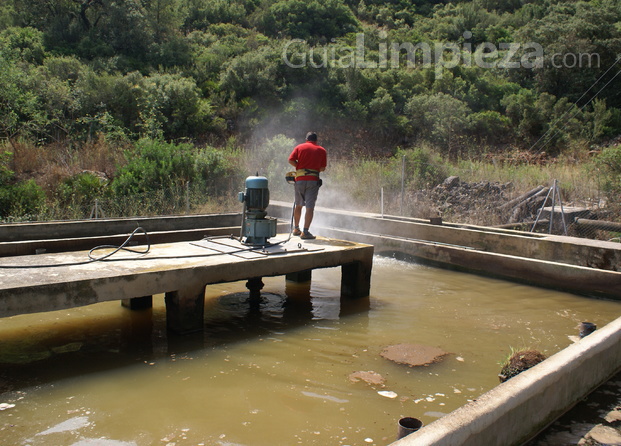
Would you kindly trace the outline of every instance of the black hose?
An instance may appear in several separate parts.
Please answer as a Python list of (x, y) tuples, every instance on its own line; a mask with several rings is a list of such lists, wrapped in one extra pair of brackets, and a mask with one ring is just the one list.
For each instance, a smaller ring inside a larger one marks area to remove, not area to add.
[[(122, 250), (139, 254), (147, 254), (150, 250), (151, 246), (148, 234), (142, 227), (138, 227), (133, 231), (123, 244), (119, 246), (113, 245), (101, 245), (91, 249), (88, 255), (90, 261), (102, 261), (110, 257), (118, 252)], [(139, 230), (145, 235), (147, 242), (147, 247), (145, 251), (139, 251), (131, 249), (125, 247)], [(109, 248), (115, 249), (110, 253), (100, 257), (93, 257), (92, 254), (95, 251), (102, 249), (111, 249)]]
[[(61, 263), (57, 264), (29, 265), (0, 265), (0, 269), (27, 269), (46, 268), (83, 265), (99, 261), (115, 261), (156, 260), (176, 259), (209, 257), (219, 255), (232, 254), (256, 250), (265, 247), (258, 247), (242, 248), (235, 251), (229, 252), (175, 256), (143, 257), (134, 258), (112, 259), (109, 258), (121, 250), (138, 254), (146, 254), (150, 252), (151, 245), (147, 231), (141, 227), (137, 227), (120, 246), (114, 245), (100, 245), (91, 249), (88, 254), (89, 260), (78, 262)], [(143, 252), (125, 247), (139, 230), (145, 235), (147, 242), (147, 247)], [(293, 232), (293, 225), (295, 206), (294, 201), (290, 222), (290, 231), (287, 239), (276, 243), (271, 243), (267, 246), (275, 246), (280, 244), (284, 244), (291, 240)], [(113, 249), (113, 251), (100, 257), (93, 257), (93, 252), (102, 249)], [(243, 220), (242, 222), (242, 231), (243, 229)]]
[(294, 228), (293, 226), (295, 207), (295, 201), (293, 204), (290, 222), (290, 230), (288, 238), (286, 240), (271, 244), (272, 246), (280, 244), (284, 244), (291, 240)]
[[(83, 265), (99, 261), (104, 261), (113, 255), (122, 250), (139, 254), (147, 254), (150, 250), (151, 246), (147, 232), (141, 227), (137, 227), (120, 246), (114, 245), (103, 245), (97, 246), (91, 249), (88, 254), (89, 260), (74, 262), (54, 264), (32, 265), (0, 265), (0, 269), (24, 269), (45, 268)], [(145, 234), (147, 241), (147, 248), (143, 251), (139, 251), (128, 248), (125, 247), (139, 231)], [(93, 257), (93, 252), (102, 249), (110, 249), (111, 247), (113, 251), (100, 257)], [(119, 260), (137, 260), (135, 259), (116, 259)]]

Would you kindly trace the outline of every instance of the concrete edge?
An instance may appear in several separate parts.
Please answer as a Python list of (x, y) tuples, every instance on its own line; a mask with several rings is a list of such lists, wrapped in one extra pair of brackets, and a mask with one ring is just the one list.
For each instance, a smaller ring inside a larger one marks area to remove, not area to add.
[(390, 444), (394, 446), (415, 446), (437, 445), (448, 446), (467, 445), (506, 446), (523, 444), (542, 430), (621, 369), (621, 317), (576, 343), (567, 347), (536, 366), (485, 393), (478, 399), (461, 407), (402, 439)]

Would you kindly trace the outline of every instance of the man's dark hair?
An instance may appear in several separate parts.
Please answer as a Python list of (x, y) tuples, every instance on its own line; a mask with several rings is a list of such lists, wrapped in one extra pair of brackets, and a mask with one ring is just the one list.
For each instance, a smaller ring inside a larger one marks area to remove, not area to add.
[(316, 142), (317, 140), (317, 135), (316, 133), (311, 131), (307, 133), (306, 138), (307, 141), (311, 141)]

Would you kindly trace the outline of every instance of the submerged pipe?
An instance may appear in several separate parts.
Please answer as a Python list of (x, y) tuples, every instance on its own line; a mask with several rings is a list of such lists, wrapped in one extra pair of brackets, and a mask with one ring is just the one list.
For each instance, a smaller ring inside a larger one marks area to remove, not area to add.
[(402, 438), (410, 434), (419, 430), (423, 425), (422, 421), (416, 418), (408, 417), (404, 417), (399, 420), (398, 425), (398, 433), (397, 440)]

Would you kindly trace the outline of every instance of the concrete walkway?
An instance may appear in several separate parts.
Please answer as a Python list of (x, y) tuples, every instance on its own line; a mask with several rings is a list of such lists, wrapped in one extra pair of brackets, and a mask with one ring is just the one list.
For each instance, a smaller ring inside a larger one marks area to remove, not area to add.
[[(0, 258), (0, 317), (29, 313), (58, 310), (113, 300), (124, 300), (166, 293), (167, 317), (170, 329), (179, 332), (195, 331), (202, 328), (202, 322), (205, 286), (211, 283), (228, 282), (252, 279), (259, 282), (261, 277), (293, 274), (320, 268), (341, 266), (342, 270), (341, 292), (343, 296), (361, 297), (369, 294), (373, 246), (324, 238), (302, 241), (296, 237), (284, 243), (265, 248), (243, 245), (229, 236), (196, 241), (154, 245), (147, 254), (119, 251), (103, 261), (90, 261), (88, 251), (8, 257)], [(101, 249), (92, 254), (101, 258), (113, 249)], [(287, 240), (287, 234), (280, 234), (272, 242)], [(134, 251), (145, 252), (146, 246), (133, 246)]]

